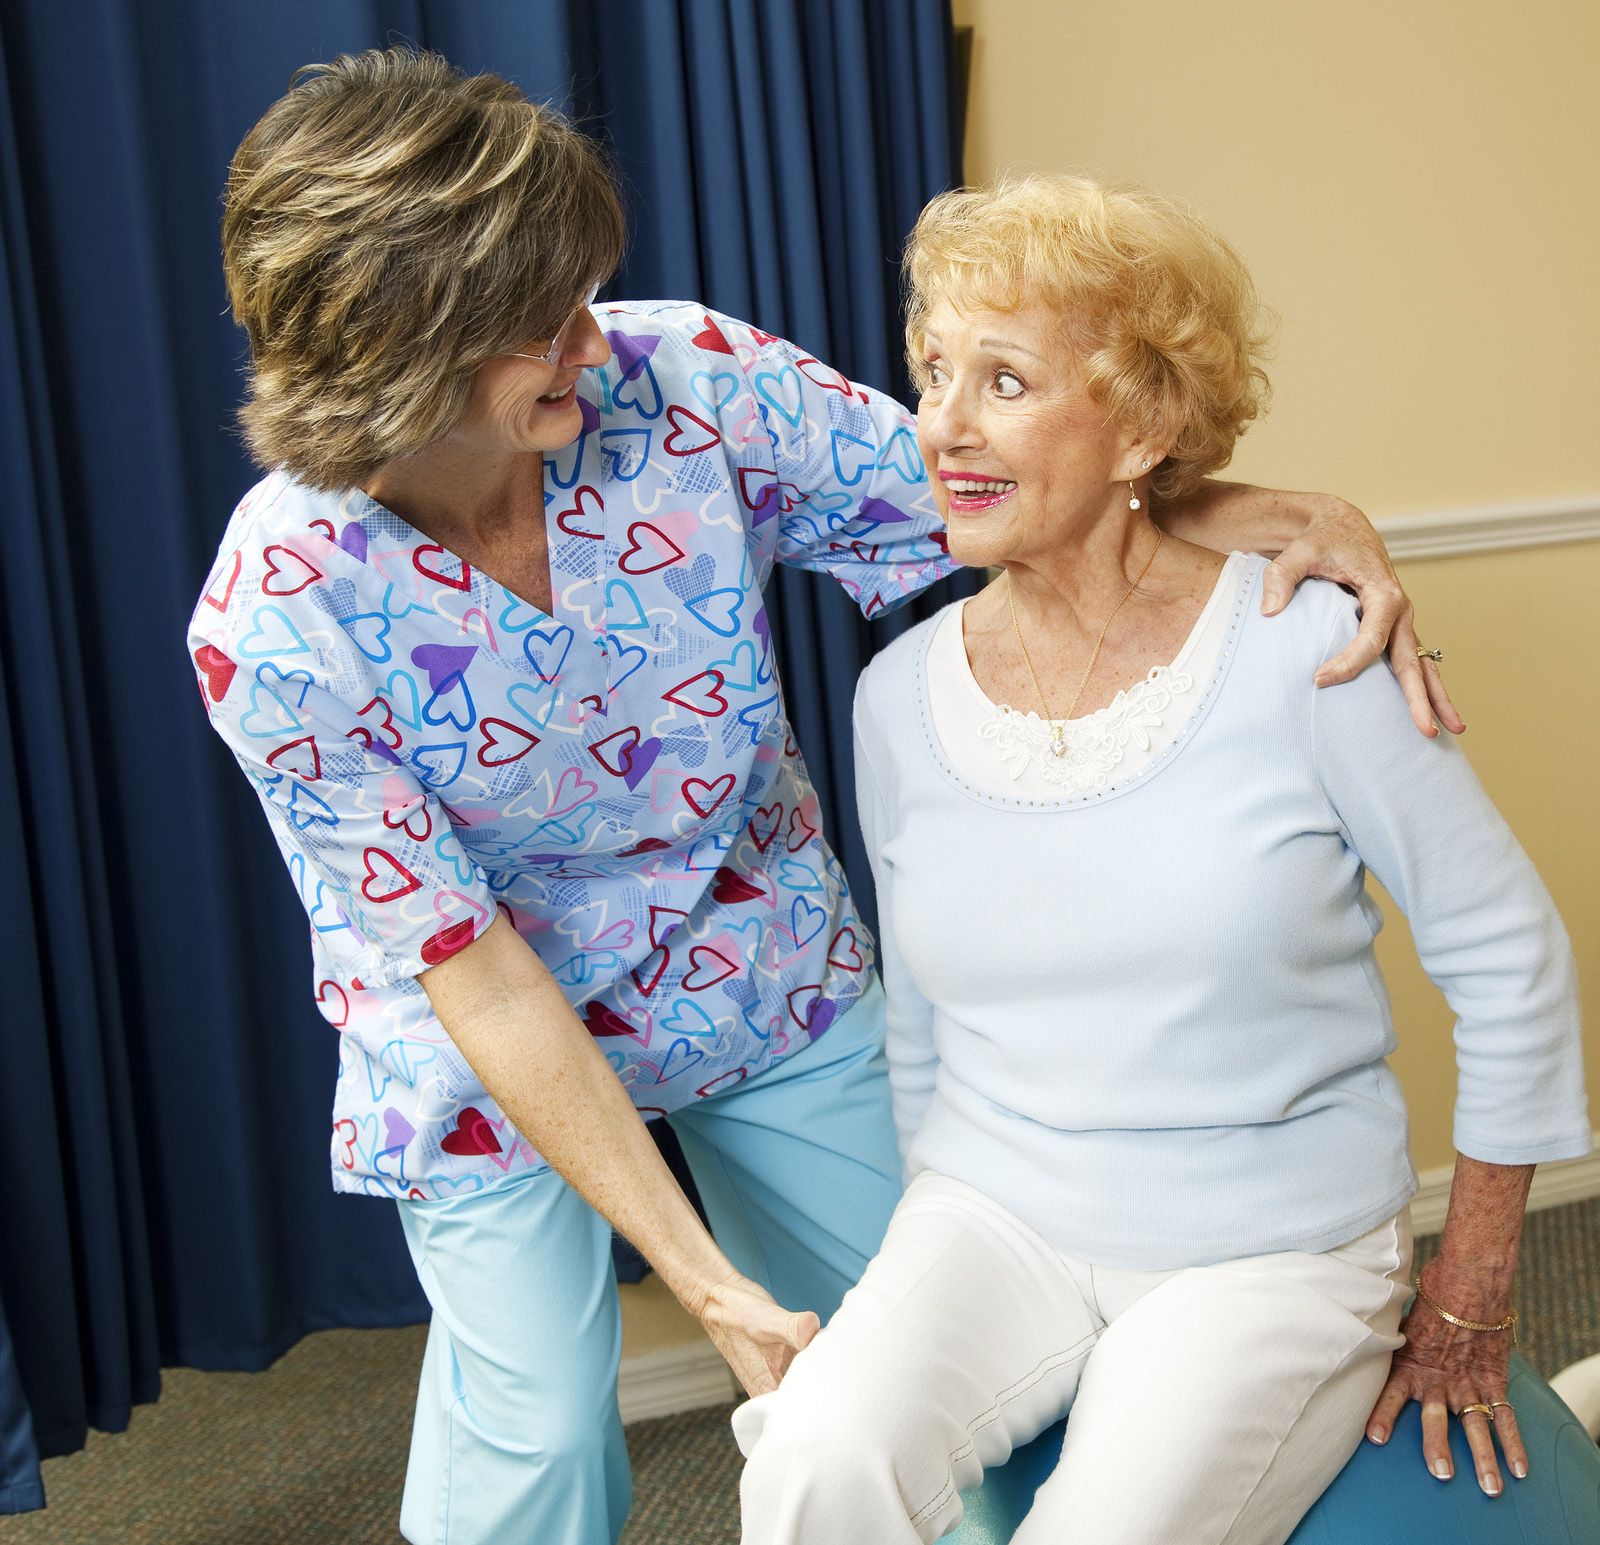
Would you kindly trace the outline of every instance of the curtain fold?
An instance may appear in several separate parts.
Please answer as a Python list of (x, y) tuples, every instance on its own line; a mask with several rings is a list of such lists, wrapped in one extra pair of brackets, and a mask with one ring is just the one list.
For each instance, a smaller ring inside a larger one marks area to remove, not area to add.
[[(693, 297), (787, 335), (856, 378), (903, 392), (898, 333), (898, 246), (925, 198), (959, 178), (948, 106), (950, 31), (946, 0), (480, 0), (284, 0), (269, 9), (183, 0), (0, 1), (0, 744), (14, 775), (0, 791), (0, 860), (10, 884), (0, 954), (9, 999), (0, 1044), (0, 1178), (9, 1201), (0, 1246), (0, 1511), (32, 1505), (36, 1473), (13, 1412), (24, 1412), (43, 1456), (81, 1446), (87, 1427), (125, 1428), (134, 1405), (157, 1398), (162, 1365), (261, 1368), (310, 1329), (413, 1322), (427, 1313), (391, 1207), (333, 1195), (327, 1182), (327, 1118), (337, 1047), (311, 1003), (304, 920), (289, 883), (255, 892), (236, 877), (282, 869), (251, 792), (206, 724), (182, 645), (186, 620), (231, 505), (254, 478), (231, 426), (244, 352), (228, 315), (217, 255), (218, 196), (233, 147), (302, 63), (408, 39), (565, 106), (612, 145), (630, 209), (632, 240), (614, 295)], [(898, 619), (868, 627), (828, 582), (786, 574), (776, 583), (775, 622), (791, 710), (848, 873), (869, 884), (852, 814), (850, 683)]]

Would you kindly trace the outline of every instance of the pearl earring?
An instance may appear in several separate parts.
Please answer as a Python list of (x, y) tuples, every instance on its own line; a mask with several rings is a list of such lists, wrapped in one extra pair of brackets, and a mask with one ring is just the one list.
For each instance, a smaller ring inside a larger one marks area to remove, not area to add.
[(1130, 497), (1129, 504), (1129, 509), (1135, 511), (1141, 508), (1141, 502), (1137, 495), (1133, 481), (1129, 480)]

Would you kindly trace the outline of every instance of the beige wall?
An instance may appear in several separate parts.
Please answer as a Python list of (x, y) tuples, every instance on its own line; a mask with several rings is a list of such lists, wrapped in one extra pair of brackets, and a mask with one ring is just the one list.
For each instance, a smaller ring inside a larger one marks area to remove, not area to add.
[[(1148, 182), (1193, 199), (1244, 254), (1264, 295), (1281, 312), (1273, 413), (1245, 439), (1234, 475), (1279, 486), (1334, 488), (1379, 516), (1600, 492), (1595, 424), (1600, 412), (1600, 295), (1592, 277), (1600, 233), (1600, 9), (1592, 0), (1543, 0), (1537, 5), (1349, 0), (1338, 7), (1249, 0), (1197, 6), (1190, 0), (955, 0), (956, 23), (975, 27), (966, 175), (975, 182), (1004, 169), (1069, 169)], [(1570, 926), (1585, 981), (1591, 1094), (1600, 1120), (1600, 823), (1594, 798), (1600, 750), (1600, 543), (1404, 564), (1426, 637), (1449, 647), (1449, 680), (1471, 729), (1465, 741), (1475, 767), (1539, 866)], [(1381, 946), (1404, 1042), (1396, 1060), (1413, 1110), (1415, 1159), (1424, 1169), (1450, 1162), (1449, 1011), (1416, 966), (1403, 920), (1395, 919)]]

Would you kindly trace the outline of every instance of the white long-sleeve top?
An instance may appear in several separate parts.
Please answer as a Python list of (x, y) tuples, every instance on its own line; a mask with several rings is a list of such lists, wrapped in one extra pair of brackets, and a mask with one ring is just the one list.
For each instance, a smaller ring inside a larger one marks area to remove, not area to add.
[(1198, 705), (1153, 759), (1101, 788), (1061, 798), (1006, 795), (961, 773), (939, 738), (931, 711), (926, 662), (942, 613), (895, 641), (864, 673), (856, 701), (859, 809), (877, 884), (895, 1117), (909, 1172), (929, 1168), (977, 1185), (1071, 1255), (1121, 1267), (1159, 1269), (1288, 1249), (1323, 1250), (1356, 1237), (1401, 1207), (1414, 1189), (1403, 1097), (1386, 1060), (1396, 1037), (1373, 945), (1382, 917), (1363, 887), (1369, 867), (1408, 916), (1424, 966), (1457, 1012), (1456, 1147), (1489, 1163), (1528, 1163), (1578, 1156), (1589, 1149), (1574, 966), (1565, 933), (1542, 883), (1452, 740), (1419, 737), (1387, 671), (1319, 691), (1313, 671), (1356, 633), (1355, 605), (1337, 586), (1311, 581), (1276, 619), (1259, 616), (1260, 559), (1252, 559)]

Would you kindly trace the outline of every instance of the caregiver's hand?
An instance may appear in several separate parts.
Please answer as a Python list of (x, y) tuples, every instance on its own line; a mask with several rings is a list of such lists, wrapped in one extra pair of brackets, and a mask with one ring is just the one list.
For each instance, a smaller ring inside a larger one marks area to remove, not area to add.
[(1342, 584), (1357, 594), (1362, 610), (1361, 628), (1348, 647), (1318, 670), (1316, 684), (1323, 687), (1350, 680), (1387, 654), (1419, 732), (1431, 738), (1437, 736), (1436, 720), (1457, 735), (1466, 729), (1445, 688), (1437, 662), (1420, 660), (1411, 601), (1402, 588), (1380, 536), (1360, 510), (1336, 496), (1278, 490), (1208, 479), (1195, 494), (1175, 505), (1163, 507), (1158, 518), (1170, 533), (1213, 548), (1277, 553), (1264, 575), (1262, 613), (1271, 616), (1284, 609), (1302, 579), (1316, 577)]
[(783, 1309), (761, 1286), (736, 1274), (709, 1288), (701, 1304), (692, 1306), (708, 1335), (733, 1370), (747, 1394), (753, 1397), (776, 1390), (794, 1356), (810, 1342), (821, 1326), (817, 1315), (809, 1311), (796, 1313)]

